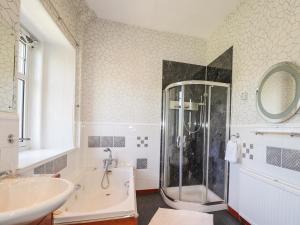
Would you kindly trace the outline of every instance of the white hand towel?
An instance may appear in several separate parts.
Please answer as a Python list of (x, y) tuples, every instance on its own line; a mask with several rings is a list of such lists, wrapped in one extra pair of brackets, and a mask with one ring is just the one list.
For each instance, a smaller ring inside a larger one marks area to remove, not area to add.
[(225, 160), (227, 160), (232, 163), (237, 163), (239, 158), (239, 154), (238, 143), (231, 140), (229, 140), (227, 144), (226, 149)]

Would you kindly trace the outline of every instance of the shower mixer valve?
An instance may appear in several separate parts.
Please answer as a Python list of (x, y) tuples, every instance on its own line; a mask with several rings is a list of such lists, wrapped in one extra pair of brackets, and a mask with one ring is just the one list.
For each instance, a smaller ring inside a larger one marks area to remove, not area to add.
[(109, 152), (109, 158), (107, 158), (103, 160), (103, 164), (105, 169), (108, 170), (109, 166), (110, 167), (116, 168), (118, 165), (118, 159), (112, 157), (112, 152), (110, 148), (108, 148), (103, 151), (105, 152)]

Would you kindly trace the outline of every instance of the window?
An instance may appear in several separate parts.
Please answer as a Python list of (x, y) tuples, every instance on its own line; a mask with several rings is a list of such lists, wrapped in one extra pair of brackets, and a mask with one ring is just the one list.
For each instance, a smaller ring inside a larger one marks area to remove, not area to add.
[(61, 40), (51, 39), (44, 40), (41, 36), (39, 40), (24, 27), (21, 31), (20, 39), (18, 44), (19, 56), (17, 64), (17, 80), (18, 98), (17, 105), (19, 117), (19, 150), (29, 150), (73, 148), (74, 144), (73, 127), (74, 123), (75, 77), (75, 68), (76, 50), (66, 39)]
[(26, 137), (27, 133), (26, 120), (27, 113), (26, 100), (26, 96), (28, 84), (28, 76), (27, 72), (28, 66), (28, 47), (23, 40), (19, 40), (19, 51), (18, 66), (17, 71), (18, 69), (17, 78), (17, 89), (18, 93), (17, 104), (19, 119), (19, 131), (20, 147), (26, 148)]

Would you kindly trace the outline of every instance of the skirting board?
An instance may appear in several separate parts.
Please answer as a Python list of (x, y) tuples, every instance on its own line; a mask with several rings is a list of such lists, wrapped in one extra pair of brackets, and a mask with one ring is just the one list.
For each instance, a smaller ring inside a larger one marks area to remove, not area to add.
[(228, 212), (239, 221), (243, 224), (246, 225), (252, 225), (248, 222), (244, 219), (244, 218), (239, 215), (239, 213), (232, 208), (228, 206)]
[(159, 193), (159, 189), (147, 189), (143, 190), (136, 190), (136, 194), (139, 195), (144, 195), (156, 193)]

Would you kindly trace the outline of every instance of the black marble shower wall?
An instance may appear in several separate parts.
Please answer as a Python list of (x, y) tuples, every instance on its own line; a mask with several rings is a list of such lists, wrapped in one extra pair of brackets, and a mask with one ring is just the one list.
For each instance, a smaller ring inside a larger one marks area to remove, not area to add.
[(205, 80), (206, 67), (201, 65), (190, 64), (172, 61), (163, 60), (163, 69), (162, 84), (162, 88), (163, 90), (170, 84), (182, 81), (191, 80)]
[[(203, 142), (203, 133), (201, 132), (192, 135), (187, 138), (187, 146), (184, 151), (183, 175), (183, 186), (194, 185), (198, 185), (202, 184), (204, 171), (202, 162), (203, 156), (203, 151), (200, 147)], [(191, 80), (205, 80), (206, 74), (206, 67), (201, 65), (190, 64), (179, 62), (163, 60), (163, 65), (162, 88), (163, 90), (170, 84), (182, 81)], [(179, 149), (175, 147), (177, 135), (172, 135), (172, 132), (177, 132), (171, 127), (178, 125), (179, 110), (169, 110), (168, 108), (169, 122), (168, 132), (170, 137), (168, 141), (173, 143), (168, 145), (169, 157), (168, 161), (169, 163), (168, 168), (169, 166), (168, 174), (169, 180), (164, 183), (170, 187), (175, 187), (179, 185)], [(200, 95), (204, 90), (201, 89), (190, 88), (186, 90), (186, 96), (192, 97), (193, 101), (198, 102)], [(170, 91), (170, 101), (174, 100), (173, 91)], [(177, 102), (180, 97), (177, 96)], [(164, 171), (162, 167), (160, 171)], [(185, 117), (187, 116), (185, 112)]]
[(226, 83), (232, 83), (232, 71), (233, 51), (233, 47), (231, 47), (222, 54), (207, 66), (207, 79), (208, 81), (212, 81)]
[[(226, 141), (226, 119), (227, 113), (227, 90), (223, 87), (218, 87), (216, 86), (212, 88), (211, 96), (210, 129), (210, 138), (209, 143), (210, 143), (208, 171), (208, 187), (221, 198), (224, 199), (225, 179), (225, 163), (226, 163), (224, 159), (225, 155)], [(231, 47), (211, 63), (207, 67), (207, 80), (212, 81), (226, 83), (232, 83), (232, 64), (233, 48)]]
[[(224, 158), (225, 153), (226, 139), (227, 94), (227, 88), (217, 87), (212, 89), (211, 120), (211, 134), (209, 142), (210, 143), (208, 176), (208, 185), (210, 189), (224, 200), (225, 163)], [(163, 63), (162, 89), (164, 90), (168, 85), (176, 82), (190, 80), (203, 80), (227, 83), (231, 83), (232, 73), (232, 48), (230, 48), (206, 67), (201, 65), (196, 65), (164, 60)], [(207, 155), (203, 137), (203, 129), (200, 129), (199, 132), (187, 132), (185, 128), (184, 133), (187, 143), (183, 154), (185, 164), (183, 166), (183, 186), (196, 185), (206, 185), (206, 159)], [(204, 85), (191, 85), (186, 87), (185, 94), (185, 102), (191, 101), (197, 103), (203, 101), (199, 98), (205, 94)], [(173, 162), (170, 166), (169, 186), (178, 186), (179, 178), (179, 163), (175, 163), (171, 157), (168, 161)], [(185, 122), (191, 118), (197, 125), (199, 112), (185, 112)], [(192, 129), (198, 130), (198, 125)], [(207, 108), (204, 110), (207, 112)], [(185, 127), (189, 124), (185, 124)]]

